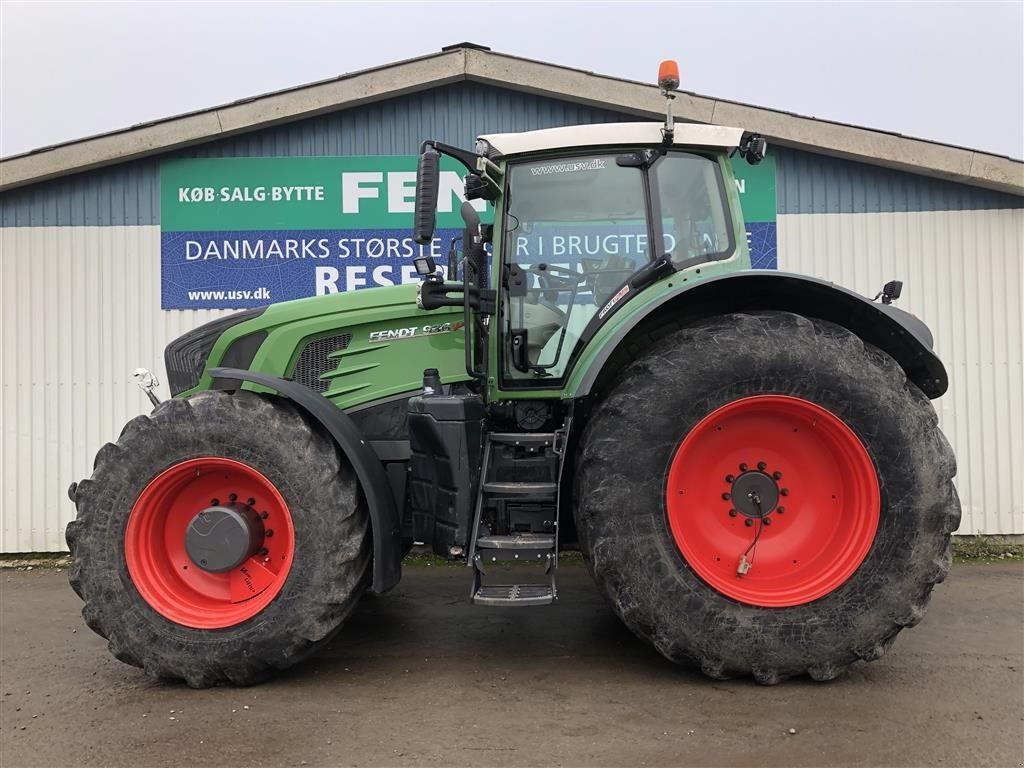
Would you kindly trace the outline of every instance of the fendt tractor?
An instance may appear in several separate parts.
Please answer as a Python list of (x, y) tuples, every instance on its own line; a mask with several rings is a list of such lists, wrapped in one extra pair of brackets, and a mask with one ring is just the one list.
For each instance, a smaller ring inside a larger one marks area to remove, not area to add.
[[(892, 280), (873, 300), (820, 279), (752, 268), (731, 157), (758, 164), (767, 152), (765, 138), (736, 128), (674, 122), (671, 111), (678, 71), (667, 61), (658, 77), (668, 105), (665, 122), (590, 125), (481, 136), (471, 152), (426, 139), (418, 161), (413, 225), (418, 283), (337, 293), (231, 313), (170, 342), (164, 358), (172, 397), (129, 422), (118, 439), (98, 451), (92, 476), (68, 489), (78, 515), (67, 527), (71, 585), (84, 601), (83, 616), (118, 658), (159, 678), (182, 679), (192, 686), (253, 683), (310, 655), (334, 636), (365, 590), (384, 594), (400, 581), (403, 558), (416, 541), (445, 558), (466, 561), (469, 601), (485, 608), (543, 606), (556, 602), (559, 552), (578, 548), (598, 588), (627, 627), (671, 661), (693, 665), (712, 677), (749, 676), (768, 685), (797, 674), (831, 680), (855, 661), (878, 659), (901, 630), (920, 622), (932, 589), (950, 570), (950, 535), (960, 521), (953, 456), (930, 402), (947, 389), (947, 376), (925, 323), (893, 305), (903, 284)], [(433, 247), (442, 154), (466, 166), (462, 233), (445, 257)], [(542, 252), (557, 236), (578, 247), (555, 257)], [(480, 200), (491, 203), (494, 223), (481, 222)]]

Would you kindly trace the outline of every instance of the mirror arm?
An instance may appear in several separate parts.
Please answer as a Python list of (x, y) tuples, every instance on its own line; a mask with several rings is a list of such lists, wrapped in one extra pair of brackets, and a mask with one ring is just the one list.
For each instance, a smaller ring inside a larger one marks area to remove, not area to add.
[(420, 155), (427, 146), (431, 146), (438, 152), (452, 157), (460, 162), (472, 173), (477, 173), (477, 155), (472, 152), (465, 150), (433, 140), (426, 140), (421, 144)]

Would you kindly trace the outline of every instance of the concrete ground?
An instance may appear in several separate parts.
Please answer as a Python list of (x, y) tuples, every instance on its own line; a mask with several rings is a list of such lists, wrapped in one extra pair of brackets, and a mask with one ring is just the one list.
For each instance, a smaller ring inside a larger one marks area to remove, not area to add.
[(575, 564), (560, 570), (561, 600), (552, 608), (499, 610), (470, 607), (464, 600), (470, 573), (458, 567), (410, 567), (400, 587), (388, 597), (365, 599), (340, 636), (324, 652), (273, 682), (247, 689), (198, 690), (157, 683), (108, 656), (104, 642), (85, 627), (64, 573), (47, 570), (3, 571), (0, 668), (0, 766), (72, 766), (490, 765), (1020, 766), (1024, 758), (1024, 562), (991, 565), (960, 565), (937, 591), (924, 623), (902, 634), (890, 654), (827, 685), (799, 679), (766, 689), (747, 680), (718, 682), (670, 665), (625, 630), (596, 593), (584, 568)]

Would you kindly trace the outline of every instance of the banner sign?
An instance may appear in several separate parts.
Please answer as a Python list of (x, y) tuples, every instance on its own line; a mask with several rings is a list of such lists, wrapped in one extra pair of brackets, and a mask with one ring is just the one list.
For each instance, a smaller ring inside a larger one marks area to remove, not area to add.
[(745, 223), (752, 268), (757, 269), (776, 269), (778, 265), (777, 256), (776, 201), (776, 170), (775, 159), (770, 153), (759, 165), (751, 166), (737, 154), (732, 162)]
[[(161, 163), (161, 307), (165, 309), (251, 308), (280, 301), (369, 287), (418, 282), (412, 258), (431, 254), (439, 266), (445, 264), (451, 239), (462, 234), (460, 211), (465, 169), (451, 158), (443, 157), (436, 231), (431, 244), (420, 246), (412, 240), (416, 156), (356, 156), (348, 157), (180, 159)], [(775, 166), (768, 157), (759, 167), (736, 162), (737, 184), (748, 221), (748, 240), (754, 265), (775, 268)], [(473, 203), (486, 222), (493, 213), (482, 200)]]

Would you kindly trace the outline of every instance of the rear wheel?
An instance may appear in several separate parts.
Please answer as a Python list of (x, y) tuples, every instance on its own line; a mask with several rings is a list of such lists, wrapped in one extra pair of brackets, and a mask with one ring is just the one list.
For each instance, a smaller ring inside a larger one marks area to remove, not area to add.
[(751, 674), (763, 684), (806, 672), (816, 679), (830, 679), (855, 660), (879, 658), (901, 629), (920, 620), (932, 589), (949, 571), (949, 533), (957, 527), (961, 510), (951, 481), (956, 465), (931, 405), (891, 358), (837, 326), (787, 313), (718, 317), (664, 336), (626, 368), (591, 416), (582, 441), (577, 490), (577, 521), (584, 552), (596, 580), (626, 624), (673, 661), (697, 663), (711, 677)]
[(70, 583), (86, 602), (82, 612), (89, 626), (107, 639), (114, 655), (160, 678), (181, 678), (197, 688), (225, 681), (246, 685), (293, 664), (331, 637), (351, 610), (365, 586), (370, 555), (367, 517), (353, 474), (331, 440), (287, 402), (250, 393), (207, 392), (187, 401), (172, 400), (128, 424), (116, 444), (107, 444), (97, 455), (93, 477), (72, 488), (79, 515), (66, 531), (73, 558)]

